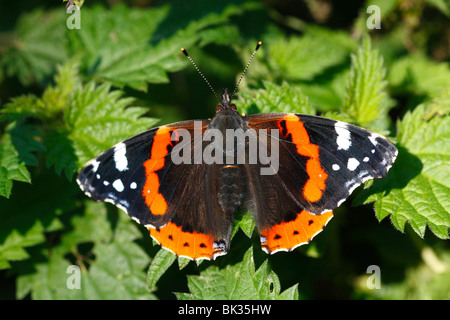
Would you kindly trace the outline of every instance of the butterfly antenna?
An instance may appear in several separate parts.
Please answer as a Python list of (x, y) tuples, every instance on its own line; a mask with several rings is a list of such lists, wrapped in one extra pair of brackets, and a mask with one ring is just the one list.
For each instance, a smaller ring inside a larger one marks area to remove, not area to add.
[(262, 44), (262, 41), (259, 41), (255, 49), (251, 55), (247, 64), (240, 78), (239, 79), (235, 88), (232, 95), (231, 94), (231, 99), (233, 99), (238, 88), (247, 70), (248, 69), (251, 62), (258, 49), (259, 49)]
[(190, 61), (193, 65), (197, 71), (206, 83), (213, 93), (219, 102), (220, 104), (221, 102), (221, 100), (219, 98), (217, 94), (209, 82), (197, 66), (193, 60), (190, 56), (185, 48), (181, 48), (181, 50), (184, 54)]

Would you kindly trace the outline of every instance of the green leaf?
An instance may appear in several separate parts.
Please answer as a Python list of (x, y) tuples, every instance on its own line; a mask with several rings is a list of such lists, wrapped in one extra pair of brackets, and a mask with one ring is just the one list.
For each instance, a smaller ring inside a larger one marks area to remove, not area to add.
[(0, 195), (4, 197), (9, 198), (10, 193), (11, 195), (12, 185), (12, 180), (8, 179), (8, 172), (5, 167), (0, 167)]
[(154, 257), (148, 270), (147, 279), (147, 286), (151, 291), (155, 290), (157, 282), (160, 278), (175, 261), (177, 256), (171, 252), (162, 248), (158, 252)]
[(295, 80), (310, 80), (321, 73), (328, 68), (341, 64), (347, 59), (348, 55), (354, 46), (354, 42), (347, 34), (318, 27), (308, 27), (301, 38), (292, 36), (287, 39), (280, 38), (274, 39), (268, 48), (269, 61), (272, 70), (278, 74), (280, 78)]
[(450, 113), (450, 86), (445, 89), (441, 91), (439, 95), (432, 100), (431, 102), (426, 105), (426, 114), (424, 118), (424, 120), (430, 120), (433, 116), (437, 115), (439, 116), (443, 116)]
[(180, 257), (179, 255), (178, 259), (178, 263), (180, 271), (181, 270), (187, 266), (192, 260), (188, 258), (184, 257)]
[(81, 168), (86, 162), (117, 143), (149, 128), (156, 123), (156, 119), (142, 117), (146, 110), (140, 107), (129, 107), (133, 100), (132, 98), (122, 98), (122, 91), (110, 91), (110, 85), (106, 84), (98, 86), (91, 82), (84, 86), (80, 86), (76, 88), (65, 110), (64, 119), (64, 129), (50, 133), (46, 138), (47, 156), (47, 164), (55, 166), (58, 173), (63, 169), (68, 177), (72, 176), (75, 168)]
[(283, 298), (294, 298), (299, 297), (296, 288), (280, 294), (280, 283), (276, 274), (270, 270), (267, 260), (255, 271), (252, 247), (245, 254), (242, 261), (232, 265), (227, 265), (223, 270), (213, 264), (209, 266), (197, 276), (188, 276), (188, 286), (191, 293), (175, 293), (178, 299), (186, 300), (187, 299), (240, 300), (263, 300)]
[(279, 295), (278, 300), (299, 300), (298, 284), (296, 284), (289, 288), (284, 291)]
[(42, 113), (40, 99), (32, 94), (28, 94), (15, 97), (11, 98), (9, 102), (5, 104), (3, 109), (0, 112), (1, 115), (0, 120), (19, 121), (29, 116), (33, 116), (37, 118), (44, 118)]
[(64, 109), (72, 92), (80, 83), (79, 74), (79, 63), (78, 59), (70, 59), (62, 65), (57, 65), (57, 72), (54, 78), (54, 85), (47, 87), (44, 91), (40, 100), (40, 105), (41, 111), (47, 119), (53, 117)]
[(326, 72), (319, 77), (316, 77), (313, 82), (300, 83), (300, 87), (302, 91), (308, 98), (311, 105), (319, 111), (324, 111), (339, 110), (343, 104), (346, 97), (346, 82), (349, 77), (349, 68), (343, 68), (345, 69), (332, 72)]
[(382, 113), (386, 113), (389, 105), (388, 98), (385, 90), (387, 83), (384, 79), (386, 72), (383, 66), (383, 60), (376, 49), (372, 49), (370, 39), (367, 35), (363, 41), (362, 45), (358, 49), (356, 54), (352, 55), (352, 64), (347, 89), (347, 95), (343, 107), (343, 111), (347, 113), (360, 124), (366, 125), (378, 119)]
[(113, 230), (111, 230), (110, 222), (104, 218), (108, 215), (107, 206), (103, 203), (97, 203), (90, 200), (86, 200), (83, 210), (83, 214), (78, 214), (71, 217), (70, 223), (72, 227), (70, 231), (66, 232), (62, 237), (59, 246), (63, 251), (72, 252), (76, 252), (77, 246), (81, 243), (86, 243), (91, 242), (97, 244), (108, 242), (113, 236)]
[(250, 212), (237, 217), (235, 220), (234, 226), (231, 235), (231, 239), (233, 238), (236, 232), (240, 229), (244, 232), (247, 237), (251, 238), (255, 227), (255, 222)]
[(65, 60), (67, 56), (66, 43), (67, 45), (65, 21), (66, 19), (64, 8), (60, 10), (48, 11), (37, 10), (27, 13), (20, 17), (15, 29), (16, 33), (11, 39), (4, 54), (0, 60), (0, 64), (4, 65), (9, 76), (17, 76), (22, 84), (26, 85), (36, 82), (41, 83), (55, 71), (55, 66)]
[(31, 183), (31, 179), (30, 174), (26, 166), (29, 165), (37, 165), (37, 159), (33, 152), (43, 150), (43, 147), (35, 138), (40, 132), (30, 125), (26, 125), (17, 122), (13, 122), (6, 127), (6, 132), (0, 138), (0, 168), (3, 168), (1, 173), (2, 191), (1, 196), (9, 197), (11, 190), (11, 184), (6, 180), (13, 180)]
[(450, 189), (450, 167), (446, 164), (450, 163), (450, 116), (447, 114), (441, 117), (435, 116), (428, 120), (424, 120), (427, 109), (425, 105), (420, 105), (412, 112), (408, 112), (398, 124), (398, 138), (399, 156), (386, 179), (375, 181), (370, 189), (365, 190), (355, 199), (356, 203), (365, 203), (375, 201), (375, 208), (377, 217), (380, 221), (390, 214), (392, 222), (397, 229), (403, 231), (407, 221), (416, 233), (423, 238), (427, 225), (435, 235), (442, 239), (449, 239), (448, 229), (450, 225), (450, 203), (449, 199)]
[(49, 86), (45, 89), (40, 98), (31, 94), (24, 95), (12, 98), (10, 102), (6, 104), (4, 109), (0, 111), (3, 115), (3, 118), (13, 121), (19, 119), (23, 119), (27, 117), (31, 117), (39, 119), (43, 121), (53, 121), (55, 116), (63, 110), (67, 103), (71, 93), (80, 81), (78, 74), (79, 62), (75, 59), (67, 61), (64, 65), (57, 66), (57, 73), (54, 77), (54, 85)]
[(249, 114), (279, 112), (290, 112), (311, 114), (315, 114), (315, 110), (310, 105), (307, 98), (298, 87), (295, 87), (285, 82), (280, 86), (271, 82), (265, 81), (264, 84), (265, 89), (241, 93), (242, 103), (240, 107)]
[(418, 54), (409, 55), (396, 60), (392, 65), (389, 71), (388, 78), (390, 85), (395, 93), (411, 93), (415, 95), (422, 94), (431, 97), (435, 97), (443, 90), (450, 86), (450, 69), (448, 63), (444, 62), (439, 63), (431, 60), (421, 53), (416, 53)]
[[(187, 8), (180, 3), (174, 8), (168, 5), (153, 8), (149, 10), (142, 10), (119, 5), (109, 8), (98, 6), (91, 8), (83, 7), (82, 18), (82, 28), (74, 33), (70, 34), (70, 42), (76, 51), (84, 51), (83, 68), (87, 76), (109, 81), (119, 87), (128, 86), (140, 90), (146, 90), (148, 83), (165, 83), (170, 82), (167, 73), (180, 70), (190, 63), (180, 52), (181, 45), (188, 48), (200, 41), (204, 45), (217, 39), (219, 34), (224, 30), (232, 35), (225, 36), (229, 38), (236, 34), (235, 29), (226, 26), (228, 16), (239, 12), (239, 6), (234, 6), (225, 2), (219, 2), (207, 5), (224, 9), (220, 14), (209, 13), (198, 19), (194, 19), (185, 14)], [(164, 30), (165, 21), (172, 15), (183, 14), (179, 19), (174, 19), (178, 28), (171, 32), (174, 25), (170, 25), (169, 30)], [(202, 11), (206, 7), (202, 2)], [(188, 17), (192, 21), (184, 21)]]
[(0, 265), (9, 267), (8, 261), (15, 261), (28, 259), (26, 248), (41, 244), (46, 241), (45, 232), (60, 230), (63, 226), (58, 216), (62, 213), (73, 208), (74, 205), (73, 198), (77, 191), (75, 186), (68, 185), (66, 181), (52, 174), (42, 174), (36, 176), (32, 185), (28, 184), (20, 184), (16, 186), (17, 192), (13, 193), (9, 200), (4, 199), (0, 199), (0, 218), (3, 222), (0, 226)]
[[(135, 226), (125, 214), (119, 214), (117, 224), (113, 230), (107, 218), (107, 212), (104, 208), (105, 204), (96, 204), (87, 206), (85, 218), (76, 218), (72, 220), (73, 231), (64, 234), (60, 244), (48, 250), (43, 250), (42, 254), (47, 258), (47, 262), (35, 262), (35, 269), (33, 273), (20, 275), (18, 281), (18, 298), (23, 298), (30, 290), (32, 299), (148, 299), (156, 298), (149, 293), (145, 283), (145, 277), (144, 268), (148, 265), (149, 259), (147, 255), (134, 241), (139, 233)], [(80, 289), (70, 289), (66, 284), (71, 275), (67, 268), (75, 263), (80, 267)], [(75, 244), (94, 243), (90, 252), (81, 252)], [(70, 253), (75, 257), (75, 261), (68, 260), (68, 248), (72, 248)]]
[[(152, 51), (149, 45), (150, 36), (167, 13), (167, 7), (150, 10), (129, 9), (122, 4), (109, 9), (99, 6), (92, 8), (83, 7), (82, 12), (82, 28), (69, 35), (71, 44), (77, 52), (81, 50), (85, 52), (82, 65), (88, 75), (93, 75), (97, 78), (110, 81), (119, 86), (128, 85), (134, 88), (144, 90), (147, 82), (160, 83), (169, 81), (161, 63), (165, 56), (174, 52), (160, 52)], [(128, 21), (133, 21), (132, 25)]]
[(433, 6), (434, 6), (437, 8), (448, 17), (450, 16), (450, 2), (447, 0), (426, 0), (426, 2)]
[(64, 171), (67, 178), (71, 180), (73, 174), (78, 168), (78, 159), (75, 153), (75, 150), (73, 146), (73, 141), (69, 139), (69, 132), (63, 128), (58, 131), (54, 130), (45, 135), (44, 144), (47, 150), (46, 155), (47, 159), (46, 163), (48, 167), (55, 166), (55, 173), (60, 174)]

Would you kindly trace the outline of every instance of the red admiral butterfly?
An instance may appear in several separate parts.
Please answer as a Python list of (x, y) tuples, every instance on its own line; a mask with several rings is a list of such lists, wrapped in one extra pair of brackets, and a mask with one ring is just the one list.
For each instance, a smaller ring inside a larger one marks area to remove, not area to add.
[[(86, 164), (79, 174), (77, 181), (83, 191), (94, 200), (110, 202), (126, 212), (136, 221), (149, 229), (150, 235), (164, 247), (178, 255), (194, 259), (213, 259), (229, 250), (234, 215), (239, 207), (244, 206), (252, 212), (260, 235), (262, 249), (268, 253), (292, 250), (298, 246), (307, 243), (324, 228), (333, 215), (332, 210), (338, 207), (356, 188), (367, 180), (385, 177), (397, 157), (397, 149), (388, 139), (376, 133), (342, 122), (312, 115), (277, 113), (249, 115), (240, 115), (225, 88), (214, 119), (173, 123), (149, 130), (119, 143)], [(223, 161), (207, 161), (201, 158), (221, 134), (225, 136), (230, 131), (243, 133), (247, 139), (235, 144), (230, 148), (222, 141), (216, 144), (214, 159)], [(250, 162), (254, 145), (270, 147), (271, 155), (277, 153), (272, 162), (262, 158)], [(263, 174), (263, 168), (274, 168), (272, 174)], [(239, 153), (242, 149), (245, 155), (239, 159)]]

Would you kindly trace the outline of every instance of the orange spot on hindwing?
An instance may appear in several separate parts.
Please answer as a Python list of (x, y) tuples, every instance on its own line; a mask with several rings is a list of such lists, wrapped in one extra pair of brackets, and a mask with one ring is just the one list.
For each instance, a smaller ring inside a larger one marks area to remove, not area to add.
[(212, 236), (196, 232), (184, 232), (181, 227), (172, 222), (159, 229), (155, 228), (148, 228), (152, 237), (165, 248), (180, 256), (187, 257), (193, 259), (210, 259), (217, 255), (225, 251), (224, 247), (215, 244)]
[(168, 127), (162, 126), (157, 131), (154, 137), (151, 152), (151, 158), (144, 163), (147, 178), (143, 189), (142, 194), (148, 207), (153, 215), (164, 215), (167, 209), (167, 202), (159, 191), (160, 183), (159, 178), (156, 172), (164, 167), (165, 163), (165, 157), (168, 153), (167, 147), (172, 144), (171, 139), (171, 132)]
[(277, 251), (290, 251), (300, 245), (309, 243), (315, 235), (319, 233), (333, 216), (332, 210), (320, 215), (315, 215), (303, 210), (297, 215), (295, 220), (280, 223), (273, 226), (262, 229), (260, 233), (261, 237), (261, 245), (264, 251), (268, 253), (273, 253)]
[(297, 153), (301, 155), (309, 158), (306, 163), (306, 167), (305, 169), (309, 177), (304, 186), (303, 187), (303, 194), (306, 199), (311, 202), (317, 202), (322, 196), (322, 192), (325, 190), (326, 184), (325, 182), (328, 176), (321, 165), (319, 154), (319, 146), (311, 143), (308, 133), (299, 117), (293, 114), (289, 114), (284, 119), (287, 135), (291, 134), (292, 141), (296, 146)]

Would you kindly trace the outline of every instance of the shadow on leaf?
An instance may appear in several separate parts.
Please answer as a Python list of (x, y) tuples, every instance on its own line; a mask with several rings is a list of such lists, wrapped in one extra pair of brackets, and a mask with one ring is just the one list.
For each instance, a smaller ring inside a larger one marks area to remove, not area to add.
[(375, 201), (375, 199), (370, 197), (379, 194), (382, 196), (386, 196), (394, 189), (402, 189), (413, 179), (421, 173), (423, 165), (419, 158), (409, 152), (406, 148), (399, 146), (398, 149), (399, 152), (398, 157), (393, 166), (386, 177), (379, 180), (375, 180), (370, 188), (362, 190), (356, 197), (352, 204), (355, 206)]
[(55, 131), (46, 135), (44, 144), (47, 150), (47, 167), (54, 165), (56, 173), (59, 174), (64, 170), (66, 177), (70, 180), (72, 180), (73, 175), (77, 169), (77, 165), (78, 159), (75, 153), (75, 150), (73, 146), (73, 142), (69, 138), (67, 132), (61, 132)]

